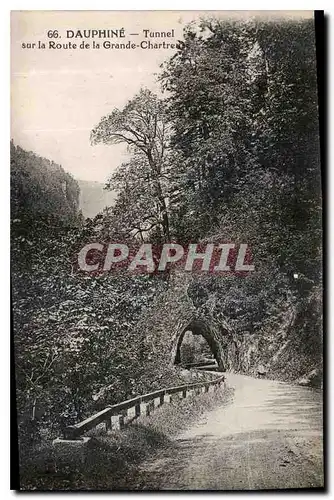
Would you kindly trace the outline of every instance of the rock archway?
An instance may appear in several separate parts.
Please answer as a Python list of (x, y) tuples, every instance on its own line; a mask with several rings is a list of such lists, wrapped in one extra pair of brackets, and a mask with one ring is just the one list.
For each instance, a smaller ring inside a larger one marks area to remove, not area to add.
[(220, 330), (217, 325), (212, 323), (212, 321), (204, 319), (195, 319), (195, 318), (180, 327), (174, 335), (172, 343), (172, 357), (171, 361), (174, 366), (181, 362), (181, 354), (180, 350), (184, 336), (187, 331), (191, 331), (195, 335), (201, 335), (206, 340), (217, 363), (220, 371), (225, 371), (224, 353), (220, 341)]

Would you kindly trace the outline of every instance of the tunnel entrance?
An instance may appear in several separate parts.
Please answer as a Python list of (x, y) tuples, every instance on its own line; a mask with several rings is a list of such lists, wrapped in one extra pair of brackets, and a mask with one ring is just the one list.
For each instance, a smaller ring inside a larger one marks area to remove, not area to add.
[(172, 363), (175, 365), (181, 365), (187, 367), (191, 367), (191, 365), (198, 366), (214, 365), (216, 361), (217, 370), (224, 371), (223, 352), (219, 340), (217, 327), (213, 325), (209, 321), (194, 319), (176, 333), (173, 344), (172, 353)]
[(204, 337), (200, 335), (195, 335), (188, 329), (183, 336), (183, 340), (180, 347), (180, 364), (185, 365), (201, 364), (202, 363), (207, 362), (212, 364), (215, 360), (208, 343)]

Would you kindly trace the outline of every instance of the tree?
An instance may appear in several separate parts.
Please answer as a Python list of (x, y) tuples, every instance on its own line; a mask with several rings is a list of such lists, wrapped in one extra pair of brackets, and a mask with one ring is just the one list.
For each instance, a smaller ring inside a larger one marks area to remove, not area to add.
[[(176, 171), (179, 178), (179, 187), (182, 197), (173, 216), (180, 232), (199, 237), (219, 227), (220, 214), (228, 209), (231, 198), (238, 188), (243, 176), (251, 169), (254, 161), (250, 151), (249, 118), (250, 103), (247, 78), (248, 63), (247, 56), (252, 44), (242, 23), (222, 23), (204, 21), (197, 27), (191, 26), (186, 29), (184, 42), (174, 57), (164, 65), (161, 77), (162, 86), (167, 92), (167, 110), (173, 133), (171, 139), (177, 167)], [(198, 234), (193, 235), (194, 225)]]
[(107, 188), (112, 187), (118, 194), (115, 205), (112, 210), (114, 222), (122, 228), (127, 238), (139, 236), (142, 243), (146, 236), (152, 236), (153, 232), (161, 231), (161, 213), (159, 204), (156, 195), (155, 187), (151, 180), (151, 170), (149, 164), (142, 158), (137, 156), (127, 163), (123, 163), (110, 178), (107, 184)]
[[(41, 428), (51, 437), (58, 435), (61, 427), (75, 422), (106, 405), (149, 390), (155, 368), (154, 359), (148, 369), (152, 346), (136, 328), (141, 310), (149, 305), (156, 294), (164, 288), (165, 283), (157, 276), (87, 275), (75, 272), (78, 250), (93, 238), (101, 242), (108, 241), (111, 234), (116, 240), (124, 235), (124, 227), (115, 226), (115, 214), (107, 209), (93, 219), (82, 222), (77, 204), (78, 187), (76, 182), (58, 166), (50, 161), (12, 145), (12, 230), (11, 234), (13, 327), (15, 352), (16, 395), (21, 456), (34, 453), (34, 445), (39, 442)], [(68, 183), (68, 192), (63, 188), (62, 181)]]
[(79, 187), (77, 181), (60, 166), (54, 162), (30, 152), (28, 152), (11, 142), (11, 219), (21, 219), (25, 216), (25, 222), (29, 223), (33, 223), (34, 219), (42, 219), (47, 223), (75, 225), (80, 221), (79, 206)]
[(254, 21), (242, 22), (209, 20), (186, 29), (184, 42), (173, 57), (163, 67), (161, 78), (163, 87), (167, 92), (167, 115), (172, 124), (171, 144), (174, 150), (174, 163), (179, 190), (183, 194), (178, 203), (173, 203), (170, 220), (181, 236), (188, 238), (196, 228), (198, 238), (214, 233), (233, 240), (241, 238), (249, 242), (260, 259), (273, 260), (292, 278), (293, 272), (300, 272), (313, 281), (319, 277), (321, 228), (320, 212), (321, 206), (314, 31), (313, 21), (271, 23)]
[(133, 159), (127, 165), (127, 169), (131, 168), (138, 173), (137, 177), (140, 178), (142, 169), (146, 170), (147, 178), (147, 184), (151, 189), (157, 204), (159, 221), (162, 231), (164, 241), (170, 241), (170, 228), (166, 193), (164, 189), (164, 180), (167, 169), (166, 161), (167, 139), (167, 130), (163, 102), (156, 97), (151, 91), (142, 89), (136, 96), (127, 103), (123, 110), (116, 109), (109, 115), (103, 117), (98, 125), (92, 130), (91, 137), (92, 144), (104, 143), (109, 144), (126, 143)]

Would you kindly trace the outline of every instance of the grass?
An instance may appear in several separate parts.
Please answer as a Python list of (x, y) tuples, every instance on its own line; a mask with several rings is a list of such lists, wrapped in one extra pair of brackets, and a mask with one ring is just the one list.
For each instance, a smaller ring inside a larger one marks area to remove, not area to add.
[(57, 463), (56, 467), (49, 465), (54, 463), (53, 448), (47, 446), (36, 456), (22, 468), (21, 481), (21, 490), (127, 490), (135, 478), (139, 464), (162, 449), (175, 446), (173, 439), (181, 432), (195, 422), (202, 415), (220, 405), (227, 404), (232, 396), (232, 390), (228, 388), (222, 388), (215, 392), (206, 393), (165, 404), (157, 409), (149, 416), (141, 416), (134, 422), (121, 431), (112, 431), (107, 433), (102, 429), (96, 429), (90, 433), (91, 438), (84, 463), (80, 462), (79, 458), (74, 457), (71, 465)]

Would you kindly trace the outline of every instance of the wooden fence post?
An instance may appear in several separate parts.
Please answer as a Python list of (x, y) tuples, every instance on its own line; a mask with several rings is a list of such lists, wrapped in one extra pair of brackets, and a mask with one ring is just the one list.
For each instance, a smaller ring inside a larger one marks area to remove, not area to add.
[(145, 416), (149, 416), (150, 414), (150, 408), (149, 403), (141, 403), (140, 408), (141, 414)]
[(124, 429), (124, 416), (122, 415), (115, 415), (111, 417), (111, 428), (114, 430), (121, 430), (123, 427)]
[(221, 377), (211, 382), (201, 382), (193, 388), (192, 384), (163, 389), (128, 400), (118, 404), (109, 406), (81, 422), (77, 424), (66, 427), (63, 432), (64, 438), (62, 441), (75, 441), (79, 442), (83, 434), (93, 428), (100, 425), (105, 426), (106, 431), (113, 430), (122, 429), (126, 423), (130, 422), (141, 415), (149, 415), (153, 410), (165, 403), (168, 403), (203, 393), (216, 391), (221, 387), (226, 387), (225, 377)]
[(112, 417), (109, 417), (105, 422), (105, 429), (107, 433), (110, 430), (112, 430)]
[(90, 437), (83, 437), (78, 439), (69, 440), (58, 438), (54, 439), (52, 443), (54, 448), (55, 461), (59, 464), (64, 464), (69, 465), (73, 464), (76, 466), (78, 458), (83, 464), (85, 461), (87, 456)]

